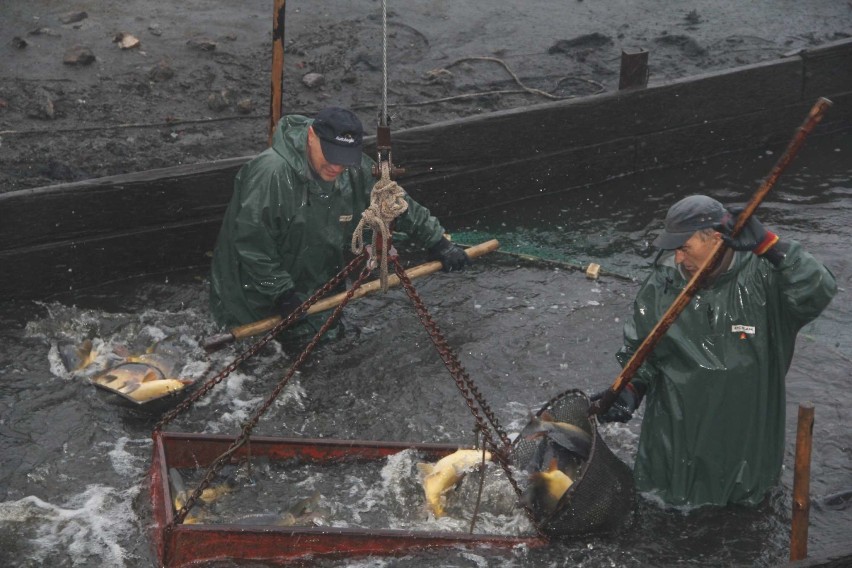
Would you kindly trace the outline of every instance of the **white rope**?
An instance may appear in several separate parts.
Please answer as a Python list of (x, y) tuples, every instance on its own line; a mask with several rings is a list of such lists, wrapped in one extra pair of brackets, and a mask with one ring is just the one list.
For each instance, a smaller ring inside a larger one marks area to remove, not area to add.
[(380, 250), (380, 272), (379, 277), (382, 291), (386, 292), (388, 288), (387, 250), (390, 234), (390, 225), (394, 219), (405, 212), (408, 207), (404, 190), (395, 182), (390, 179), (388, 162), (381, 162), (382, 174), (372, 189), (370, 206), (362, 213), (362, 217), (353, 234), (351, 246), (352, 252), (357, 255), (363, 253), (364, 245), (363, 232), (367, 226), (373, 231), (372, 245), (373, 252)]

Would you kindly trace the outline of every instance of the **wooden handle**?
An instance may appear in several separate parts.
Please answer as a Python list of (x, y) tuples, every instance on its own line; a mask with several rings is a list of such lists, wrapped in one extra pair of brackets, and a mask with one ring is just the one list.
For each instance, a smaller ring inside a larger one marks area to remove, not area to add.
[[(264, 333), (272, 329), (282, 320), (281, 316), (273, 316), (268, 318), (234, 328), (228, 333), (213, 336), (202, 344), (208, 352), (217, 350), (235, 341)], [(320, 300), (310, 307), (307, 313), (309, 315), (332, 309), (338, 306), (346, 296), (348, 292), (342, 292), (333, 296)], [(406, 270), (405, 273), (410, 280), (436, 272), (442, 269), (441, 261), (431, 261)], [(495, 238), (466, 249), (465, 252), (469, 258), (474, 259), (499, 249), (499, 243)], [(353, 294), (352, 299), (356, 299), (375, 292), (381, 289), (381, 282), (376, 279), (363, 285)], [(399, 285), (399, 277), (395, 274), (388, 277), (388, 287), (393, 287)]]
[[(592, 403), (589, 410), (589, 414), (603, 414), (611, 407), (620, 392), (630, 381), (684, 308), (688, 305), (706, 277), (721, 259), (725, 249), (724, 242), (720, 240), (714, 246), (709, 256), (651, 331), (624, 367), (608, 391), (602, 398)], [(828, 99), (820, 98), (812, 108), (803, 124), (797, 131), (784, 153), (779, 159), (770, 174), (757, 190), (745, 208), (738, 216), (732, 235), (738, 234), (775, 183), (780, 175), (789, 165), (801, 147), (805, 139), (821, 119), (823, 114), (833, 104)]]

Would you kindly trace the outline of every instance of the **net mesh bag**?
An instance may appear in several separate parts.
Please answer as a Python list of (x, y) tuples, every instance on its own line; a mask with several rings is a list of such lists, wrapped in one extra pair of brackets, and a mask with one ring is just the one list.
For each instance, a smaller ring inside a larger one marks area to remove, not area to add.
[[(590, 401), (581, 390), (569, 390), (554, 397), (535, 416), (540, 417), (546, 412), (550, 414), (555, 422), (563, 422), (582, 428), (591, 438), (591, 448), (587, 459), (580, 464), (571, 485), (551, 512), (538, 519), (543, 532), (552, 537), (612, 531), (628, 523), (632, 515), (635, 493), (632, 472), (606, 445), (597, 430), (597, 420), (588, 416)], [(539, 439), (528, 439), (518, 436), (512, 447), (513, 466), (529, 471), (530, 467), (545, 440)]]

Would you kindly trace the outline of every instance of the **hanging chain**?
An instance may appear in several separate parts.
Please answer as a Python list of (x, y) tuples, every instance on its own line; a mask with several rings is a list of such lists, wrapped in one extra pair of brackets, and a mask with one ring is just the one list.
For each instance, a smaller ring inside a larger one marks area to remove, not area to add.
[[(522, 500), (523, 493), (511, 470), (509, 454), (511, 443), (506, 434), (502, 429), (497, 418), (472, 380), (466, 372), (437, 326), (407, 275), (400, 262), (395, 257), (394, 261), (395, 271), (414, 306), (420, 320), (430, 337), (438, 353), (454, 380), (474, 418), (477, 428), (482, 432), (483, 448), (489, 447), (505, 474), (527, 516), (540, 536), (547, 538), (533, 512)], [(500, 446), (496, 443), (491, 429), (480, 414), (479, 409), (483, 411), (500, 440)]]
[(179, 415), (190, 409), (195, 402), (204, 396), (218, 384), (228, 376), (245, 361), (255, 355), (276, 336), (296, 322), (305, 314), (312, 305), (335, 289), (362, 263), (366, 261), (366, 254), (361, 254), (355, 258), (334, 277), (286, 318), (277, 324), (260, 340), (238, 356), (234, 361), (196, 390), (185, 400), (169, 412), (154, 426), (154, 436)]
[(274, 402), (290, 380), (304, 363), (316, 347), (323, 336), (339, 318), (342, 312), (355, 293), (369, 276), (371, 271), (366, 265), (365, 257), (358, 258), (365, 261), (365, 267), (342, 301), (305, 348), (263, 404), (243, 426), (240, 434), (234, 441), (229, 448), (212, 462), (203, 478), (181, 508), (175, 515), (174, 524), (181, 524), (190, 510), (197, 502), (204, 490), (208, 487), (222, 467), (228, 463), (235, 452), (249, 441), (250, 435), (260, 419)]

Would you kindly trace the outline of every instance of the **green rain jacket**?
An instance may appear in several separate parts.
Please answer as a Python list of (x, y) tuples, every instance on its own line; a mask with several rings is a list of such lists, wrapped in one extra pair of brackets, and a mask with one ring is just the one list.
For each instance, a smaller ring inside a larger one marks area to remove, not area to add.
[[(227, 326), (241, 325), (276, 315), (276, 300), (293, 289), (303, 301), (344, 268), (344, 251), (350, 249), (353, 232), (370, 202), (370, 194), (375, 181), (372, 175), (372, 161), (365, 154), (359, 167), (350, 167), (331, 183), (312, 177), (307, 158), (307, 128), (314, 120), (298, 115), (282, 117), (274, 134), (272, 146), (241, 168), (236, 177), (233, 195), (225, 215), (213, 255), (211, 275), (210, 308), (218, 323)], [(396, 230), (407, 233), (415, 243), (427, 248), (441, 240), (444, 229), (428, 210), (407, 197), (408, 210), (396, 220)]]
[[(634, 377), (632, 382), (646, 389), (646, 404), (634, 472), (638, 491), (656, 493), (666, 504), (681, 506), (757, 504), (778, 481), (784, 453), (785, 417), (785, 376), (791, 362), (796, 335), (801, 327), (818, 316), (837, 291), (833, 274), (793, 241), (785, 258), (777, 266), (751, 253), (735, 253), (730, 268), (704, 288), (699, 290)], [(635, 298), (633, 315), (624, 325), (624, 347), (615, 355), (623, 367), (688, 281), (675, 265), (673, 253), (658, 262)]]

